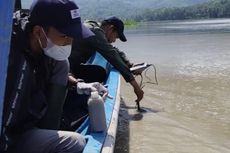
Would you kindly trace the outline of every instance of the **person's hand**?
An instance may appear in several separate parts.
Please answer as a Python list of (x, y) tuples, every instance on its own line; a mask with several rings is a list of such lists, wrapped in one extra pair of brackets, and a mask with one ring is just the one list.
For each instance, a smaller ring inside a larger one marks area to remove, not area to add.
[(132, 66), (134, 66), (134, 63), (132, 63), (128, 62), (127, 65), (130, 69)]
[(141, 75), (143, 71), (141, 70), (136, 70), (132, 72), (134, 75)]
[(110, 97), (108, 94), (108, 89), (100, 83), (96, 82), (94, 82), (93, 84), (92, 82), (93, 88), (94, 86), (99, 94), (100, 95), (101, 95), (104, 100), (105, 100), (105, 99), (108, 95), (109, 99)]
[(71, 74), (69, 74), (68, 77), (68, 87), (71, 89), (75, 89), (76, 88), (76, 84), (79, 82), (83, 82), (83, 80), (81, 79), (77, 79)]
[(84, 94), (89, 95), (92, 93), (90, 92), (97, 91), (102, 97), (106, 97), (108, 94), (108, 92), (107, 88), (106, 88), (101, 84), (97, 82), (89, 83), (79, 82), (77, 83), (77, 87), (76, 89), (78, 94)]
[(144, 92), (137, 83), (135, 79), (133, 80), (129, 83), (133, 86), (134, 90), (134, 94), (135, 93), (137, 97), (136, 102), (140, 102), (143, 98), (144, 94)]
[(134, 91), (137, 97), (136, 102), (140, 102), (143, 98), (144, 94), (144, 92), (139, 86), (136, 88), (134, 88)]
[[(131, 74), (136, 75), (141, 75), (142, 73), (145, 69), (137, 69), (131, 72), (133, 73)], [(136, 64), (132, 64), (132, 67), (143, 65), (143, 63), (138, 63)], [(131, 67), (130, 66), (130, 68), (131, 68)]]

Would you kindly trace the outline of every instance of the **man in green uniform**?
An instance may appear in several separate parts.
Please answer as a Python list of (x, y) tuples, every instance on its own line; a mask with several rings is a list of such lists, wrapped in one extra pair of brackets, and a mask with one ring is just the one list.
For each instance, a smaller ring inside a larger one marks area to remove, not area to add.
[(85, 63), (95, 52), (96, 51), (98, 52), (109, 62), (119, 71), (126, 81), (130, 83), (133, 87), (135, 93), (137, 97), (137, 102), (139, 102), (143, 97), (144, 93), (143, 91), (137, 83), (134, 77), (130, 71), (129, 69), (132, 65), (126, 57), (125, 54), (118, 49), (111, 45), (111, 43), (114, 43), (118, 38), (123, 42), (127, 41), (127, 40), (123, 32), (124, 32), (124, 25), (122, 21), (118, 18), (116, 17), (111, 17), (102, 21), (101, 25), (100, 26), (97, 22), (91, 21), (86, 22), (86, 24), (95, 35), (96, 36), (91, 36), (80, 41), (74, 40), (71, 54), (69, 58), (70, 62), (70, 67), (73, 74), (78, 78), (79, 72), (79, 68), (81, 63)]

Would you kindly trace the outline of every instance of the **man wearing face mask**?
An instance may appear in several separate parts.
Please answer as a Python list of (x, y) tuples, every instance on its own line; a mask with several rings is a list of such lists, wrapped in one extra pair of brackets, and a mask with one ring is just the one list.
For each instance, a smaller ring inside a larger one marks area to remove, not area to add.
[[(13, 23), (14, 21), (12, 36), (7, 75), (4, 105), (3, 121), (2, 125), (0, 141), (0, 152), (7, 152), (12, 153), (17, 151), (21, 153), (81, 153), (86, 143), (84, 137), (75, 132), (62, 131), (58, 130), (59, 128), (63, 104), (66, 96), (69, 67), (68, 58), (71, 51), (71, 46), (73, 39), (78, 40), (94, 35), (91, 31), (82, 25), (78, 7), (73, 1), (67, 0), (36, 0), (32, 5), (29, 16), (21, 11), (17, 11), (14, 15)], [(84, 87), (78, 87), (77, 80), (73, 80), (78, 89), (81, 93)], [(88, 85), (87, 89), (92, 87)]]

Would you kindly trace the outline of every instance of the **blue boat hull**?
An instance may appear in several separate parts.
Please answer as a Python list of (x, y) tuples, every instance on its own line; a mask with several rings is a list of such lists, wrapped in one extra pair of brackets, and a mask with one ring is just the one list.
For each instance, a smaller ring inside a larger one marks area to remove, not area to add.
[(94, 57), (95, 59), (90, 63), (98, 65), (105, 67), (110, 70), (109, 71), (108, 77), (105, 84), (109, 86), (108, 87), (109, 95), (113, 97), (112, 99), (108, 98), (106, 99), (104, 104), (105, 108), (107, 131), (103, 132), (99, 132), (95, 133), (90, 131), (89, 118), (87, 118), (83, 124), (78, 128), (77, 132), (81, 133), (83, 136), (84, 134), (87, 139), (87, 143), (83, 153), (112, 153), (114, 148), (116, 135), (117, 126), (118, 120), (118, 116), (120, 104), (120, 73), (115, 69), (110, 66), (108, 66), (109, 64), (98, 52)]
[(2, 125), (2, 121), (3, 103), (5, 87), (5, 82), (7, 73), (8, 57), (10, 46), (11, 35), (12, 27), (12, 20), (14, 4), (14, 0), (0, 0), (0, 47), (1, 45), (0, 54), (0, 128)]

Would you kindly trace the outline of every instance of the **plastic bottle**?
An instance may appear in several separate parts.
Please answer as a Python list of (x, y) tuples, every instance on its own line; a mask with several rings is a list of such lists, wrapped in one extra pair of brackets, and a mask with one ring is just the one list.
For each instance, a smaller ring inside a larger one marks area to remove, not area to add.
[(91, 95), (89, 99), (88, 100), (88, 106), (90, 122), (90, 127), (92, 132), (101, 132), (105, 131), (107, 127), (106, 126), (106, 122), (104, 106), (104, 102), (102, 98), (98, 93), (99, 92), (91, 92)]

